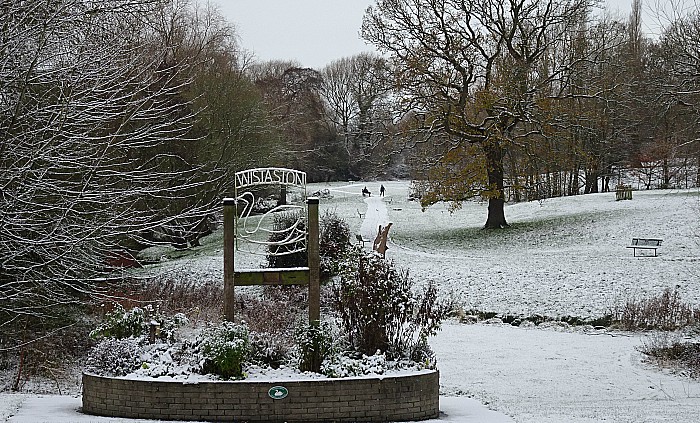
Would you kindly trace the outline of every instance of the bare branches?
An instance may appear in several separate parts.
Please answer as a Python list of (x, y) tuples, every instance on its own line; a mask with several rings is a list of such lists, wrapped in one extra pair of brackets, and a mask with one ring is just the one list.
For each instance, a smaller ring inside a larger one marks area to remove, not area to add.
[(10, 2), (10, 7), (0, 9), (0, 21), (7, 24), (0, 38), (0, 192), (0, 326), (18, 316), (46, 316), (59, 307), (109, 288), (104, 277), (110, 269), (109, 260), (114, 249), (138, 245), (151, 229), (176, 219), (200, 221), (211, 210), (211, 201), (197, 192), (218, 176), (201, 174), (205, 169), (183, 153), (197, 138), (190, 132), (196, 115), (183, 94), (191, 79), (187, 64), (165, 60), (169, 48), (158, 41), (144, 21), (144, 15), (156, 13), (160, 2), (109, 0), (96, 2), (72, 0), (30, 2)]

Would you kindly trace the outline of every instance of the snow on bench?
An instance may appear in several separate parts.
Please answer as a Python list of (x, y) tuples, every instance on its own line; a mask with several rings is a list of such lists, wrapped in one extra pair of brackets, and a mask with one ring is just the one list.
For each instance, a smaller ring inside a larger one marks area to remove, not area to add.
[(636, 249), (649, 250), (653, 250), (655, 258), (657, 255), (657, 250), (661, 245), (663, 239), (649, 238), (632, 238), (632, 244), (626, 248), (631, 248), (635, 251), (633, 253), (636, 258)]

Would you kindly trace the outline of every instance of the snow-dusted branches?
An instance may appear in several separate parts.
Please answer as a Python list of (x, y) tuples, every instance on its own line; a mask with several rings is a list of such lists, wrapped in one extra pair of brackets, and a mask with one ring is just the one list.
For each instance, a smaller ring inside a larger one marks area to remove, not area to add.
[(157, 39), (143, 17), (156, 13), (160, 2), (139, 0), (41, 0), (30, 2), (3, 2), (0, 14), (4, 27), (0, 35), (0, 211), (0, 327), (21, 315), (38, 316), (51, 313), (51, 306), (70, 303), (80, 296), (86, 297), (104, 288), (104, 272), (109, 269), (108, 259), (117, 246), (134, 246), (150, 229), (179, 219), (196, 223), (203, 219), (211, 204), (199, 192), (204, 183), (211, 183), (185, 152), (194, 140), (190, 134), (194, 113), (182, 93), (191, 80), (185, 64), (167, 59), (167, 46)]

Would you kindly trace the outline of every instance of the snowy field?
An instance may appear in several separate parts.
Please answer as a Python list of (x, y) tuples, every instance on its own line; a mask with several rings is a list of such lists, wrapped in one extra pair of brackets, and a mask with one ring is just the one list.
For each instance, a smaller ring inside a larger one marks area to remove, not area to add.
[[(635, 191), (633, 201), (616, 201), (614, 192), (507, 205), (506, 217), (512, 228), (504, 231), (484, 231), (480, 229), (486, 219), (486, 203), (469, 203), (452, 215), (440, 204), (422, 212), (418, 203), (408, 201), (408, 182), (384, 182), (386, 197), (377, 197), (380, 183), (313, 185), (308, 190), (328, 189), (334, 198), (321, 200), (321, 209), (331, 209), (349, 222), (353, 231), (372, 239), (379, 226), (393, 221), (387, 258), (406, 269), (418, 284), (433, 279), (443, 293), (465, 309), (514, 315), (576, 316), (584, 319), (601, 317), (629, 299), (656, 296), (668, 288), (677, 289), (685, 303), (700, 304), (700, 206), (698, 190)], [(441, 378), (441, 418), (430, 422), (497, 423), (697, 422), (700, 408), (700, 383), (644, 363), (638, 349), (652, 335), (617, 332), (553, 324), (525, 328), (501, 324), (465, 324), (446, 322), (441, 332), (430, 342), (437, 354)], [(80, 398), (68, 396), (0, 395), (0, 419), (12, 422), (123, 422), (131, 420), (99, 418), (79, 414)], [(212, 236), (195, 256), (162, 264), (192, 277), (222, 279), (221, 236)], [(635, 257), (627, 247), (632, 237), (653, 237), (665, 240), (656, 257)], [(365, 184), (374, 194), (364, 199), (359, 193)], [(361, 220), (358, 211), (366, 214)]]

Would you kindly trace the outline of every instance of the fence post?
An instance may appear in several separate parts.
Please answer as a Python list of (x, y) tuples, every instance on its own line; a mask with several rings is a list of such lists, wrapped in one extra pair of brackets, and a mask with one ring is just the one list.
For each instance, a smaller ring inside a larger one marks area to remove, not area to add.
[(316, 196), (307, 198), (308, 210), (308, 231), (307, 254), (309, 270), (309, 322), (312, 324), (320, 320), (320, 268), (319, 245), (319, 200)]
[(224, 248), (224, 319), (232, 322), (234, 319), (234, 261), (235, 223), (236, 203), (233, 198), (226, 198), (223, 200)]

